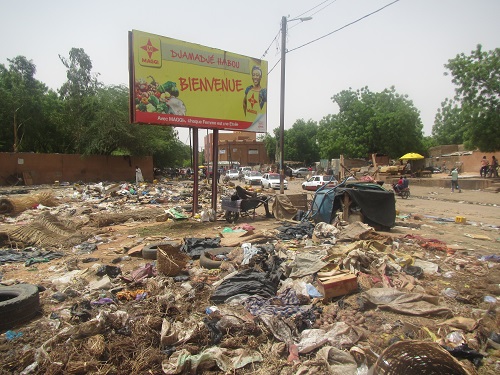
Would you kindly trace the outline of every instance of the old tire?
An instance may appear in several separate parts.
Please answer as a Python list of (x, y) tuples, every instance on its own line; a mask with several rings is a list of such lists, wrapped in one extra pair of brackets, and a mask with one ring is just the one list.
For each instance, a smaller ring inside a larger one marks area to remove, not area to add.
[(227, 210), (225, 214), (225, 218), (228, 223), (234, 223), (238, 220), (239, 216), (239, 213), (237, 212)]
[(142, 252), (142, 256), (144, 259), (155, 260), (157, 259), (157, 250), (160, 245), (163, 245), (169, 243), (167, 242), (155, 242), (157, 243), (152, 243), (143, 247)]
[(226, 254), (230, 252), (233, 248), (229, 247), (221, 247), (223, 248), (218, 248), (206, 250), (201, 253), (199, 261), (200, 262), (200, 266), (209, 269), (218, 269), (221, 265), (223, 261), (220, 261), (212, 260), (208, 254), (213, 255)]
[(23, 322), (27, 321), (35, 316), (39, 311), (40, 306), (39, 295), (39, 291), (37, 285), (27, 284), (17, 284), (19, 285), (7, 286), (0, 286), (0, 331), (8, 330)]

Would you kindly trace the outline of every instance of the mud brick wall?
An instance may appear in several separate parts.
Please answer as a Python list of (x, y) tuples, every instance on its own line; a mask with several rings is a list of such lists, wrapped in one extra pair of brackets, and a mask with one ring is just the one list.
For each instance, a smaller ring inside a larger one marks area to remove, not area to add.
[(153, 158), (149, 156), (141, 157), (119, 156), (102, 156), (98, 155), (88, 156), (69, 154), (46, 154), (24, 153), (0, 153), (0, 185), (13, 185), (12, 180), (14, 176), (24, 179), (19, 183), (29, 185), (52, 184), (56, 181), (73, 183), (78, 182), (125, 181), (135, 181), (135, 167), (139, 165), (146, 181), (153, 181)]

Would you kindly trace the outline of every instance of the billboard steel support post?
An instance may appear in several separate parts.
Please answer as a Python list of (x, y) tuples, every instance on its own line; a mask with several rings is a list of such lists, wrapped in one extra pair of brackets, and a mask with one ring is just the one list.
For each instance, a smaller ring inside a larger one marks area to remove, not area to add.
[(212, 198), (211, 196), (212, 204), (212, 209), (217, 213), (217, 184), (218, 162), (218, 152), (219, 134), (219, 130), (214, 128), (213, 133), (213, 138), (212, 161)]
[(193, 217), (197, 213), (198, 207), (198, 190), (199, 192), (198, 185), (199, 181), (198, 156), (198, 128), (192, 128), (193, 146), (192, 150), (193, 170), (193, 179), (194, 177), (193, 186), (193, 207), (192, 211)]

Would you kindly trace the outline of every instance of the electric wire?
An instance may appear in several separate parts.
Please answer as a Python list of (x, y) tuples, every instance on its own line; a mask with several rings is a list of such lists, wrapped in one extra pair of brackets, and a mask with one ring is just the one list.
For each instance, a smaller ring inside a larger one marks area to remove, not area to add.
[(281, 57), (275, 64), (268, 72), (268, 75), (271, 73), (278, 64), (279, 62), (280, 64), (281, 59)]
[[(327, 2), (327, 1), (331, 1), (331, 2), (315, 12), (307, 16), (310, 17), (311, 17), (317, 14), (322, 11), (329, 6), (336, 2), (338, 0), (327, 0), (308, 11), (299, 16), (294, 18), (295, 19), (300, 19), (301, 16), (306, 13), (310, 11)], [(299, 26), (302, 22), (289, 27), (288, 29), (292, 29), (295, 27)]]
[(308, 16), (312, 16), (311, 17), (317, 14), (322, 11), (329, 6), (336, 2), (338, 0), (333, 0), (332, 2), (326, 5), (312, 14)]
[[(396, 0), (384, 6), (353, 21), (331, 32), (313, 40), (294, 48), (289, 50), (287, 49), (286, 53), (288, 53), (296, 50), (306, 46), (322, 39), (335, 33), (356, 23), (372, 15), (377, 13), (386, 8), (400, 1), (401, 0)], [(281, 57), (268, 72), (268, 76), (272, 72), (281, 60)], [(297, 18), (306, 13), (331, 0), (327, 0), (306, 12), (303, 13), (295, 18)], [(327, 6), (321, 9), (322, 10)]]
[(354, 24), (372, 15), (377, 13), (390, 6), (400, 1), (401, 0), (396, 0), (378, 9), (359, 18), (329, 33), (308, 42), (292, 49), (285, 51), (288, 53), (296, 50), (301, 48), (318, 41), (337, 32)]
[(295, 17), (293, 18), (299, 18), (311, 11), (315, 9), (320, 6), (329, 1), (332, 1), (330, 0), (326, 0), (321, 3), (310, 9)]
[(262, 60), (267, 54), (269, 50), (269, 49), (276, 40), (280, 34), (281, 32), (281, 27), (280, 29), (274, 38), (266, 49), (261, 57)]

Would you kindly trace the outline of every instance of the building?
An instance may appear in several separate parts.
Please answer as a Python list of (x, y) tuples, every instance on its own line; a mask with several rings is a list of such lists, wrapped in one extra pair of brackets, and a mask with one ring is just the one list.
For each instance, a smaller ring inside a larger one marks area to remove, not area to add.
[[(218, 157), (219, 163), (228, 165), (237, 164), (244, 166), (260, 165), (269, 163), (269, 159), (263, 142), (256, 140), (256, 133), (248, 132), (219, 132), (218, 153)], [(213, 136), (213, 132), (204, 137), (204, 160), (210, 163), (212, 158)]]

